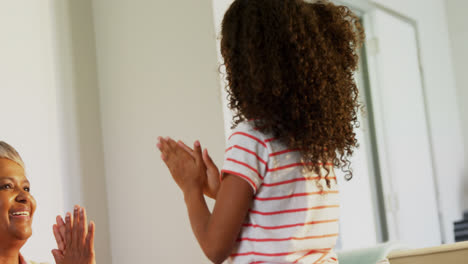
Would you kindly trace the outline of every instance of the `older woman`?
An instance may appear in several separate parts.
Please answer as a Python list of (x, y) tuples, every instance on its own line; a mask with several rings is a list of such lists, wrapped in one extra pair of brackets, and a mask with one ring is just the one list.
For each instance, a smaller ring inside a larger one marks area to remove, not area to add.
[[(35, 264), (35, 262), (25, 260), (20, 254), (20, 250), (32, 234), (32, 229), (31, 227), (36, 206), (36, 202), (30, 192), (30, 184), (25, 175), (24, 164), (21, 158), (16, 150), (5, 142), (0, 141), (0, 263), (5, 264)], [(91, 222), (88, 228), (85, 210), (79, 206), (75, 206), (73, 215), (69, 213), (66, 214), (65, 221), (59, 216), (57, 218), (57, 224), (53, 227), (55, 237), (59, 248), (52, 251), (57, 264), (95, 264), (94, 249), (94, 224)]]

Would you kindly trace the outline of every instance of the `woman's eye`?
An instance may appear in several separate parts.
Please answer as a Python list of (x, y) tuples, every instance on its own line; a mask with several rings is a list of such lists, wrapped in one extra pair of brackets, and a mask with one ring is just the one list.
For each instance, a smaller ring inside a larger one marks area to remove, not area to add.
[(1, 188), (2, 189), (11, 189), (14, 187), (10, 184), (4, 184), (6, 185), (2, 185)]

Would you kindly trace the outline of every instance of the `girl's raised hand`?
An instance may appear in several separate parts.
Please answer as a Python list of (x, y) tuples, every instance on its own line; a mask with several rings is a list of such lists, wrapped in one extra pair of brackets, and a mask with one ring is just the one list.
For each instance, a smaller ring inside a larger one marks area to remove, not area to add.
[(198, 141), (195, 142), (194, 149), (192, 154), (188, 153), (185, 149), (170, 138), (165, 138), (159, 137), (158, 140), (157, 146), (161, 152), (161, 157), (168, 168), (173, 178), (181, 190), (185, 193), (192, 190), (203, 191), (203, 189), (206, 184), (206, 167), (203, 161), (201, 147)]
[(57, 224), (53, 225), (53, 230), (56, 241), (57, 241), (58, 249), (51, 250), (57, 264), (96, 264), (95, 258), (94, 243), (95, 226), (93, 222), (87, 223), (86, 211), (83, 207), (75, 206), (73, 215), (69, 212), (67, 212), (64, 222), (61, 216), (57, 216)]
[[(218, 168), (208, 153), (208, 150), (205, 148), (202, 153), (202, 157), (205, 165), (207, 169), (206, 173), (207, 177), (206, 185), (204, 187), (203, 191), (205, 195), (216, 200), (216, 196), (219, 189), (220, 183), (220, 172)], [(183, 142), (179, 140), (177, 143), (187, 151), (194, 158), (194, 151)]]

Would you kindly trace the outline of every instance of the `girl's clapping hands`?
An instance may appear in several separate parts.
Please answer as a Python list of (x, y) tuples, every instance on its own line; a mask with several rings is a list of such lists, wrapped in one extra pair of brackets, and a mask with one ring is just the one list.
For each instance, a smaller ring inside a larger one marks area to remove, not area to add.
[[(208, 150), (205, 148), (202, 153), (202, 157), (205, 165), (207, 169), (206, 174), (207, 175), (206, 184), (204, 187), (203, 191), (205, 195), (216, 200), (216, 196), (219, 189), (220, 183), (220, 172), (218, 168), (208, 153)], [(177, 143), (181, 146), (190, 154), (195, 158), (193, 149), (187, 146), (186, 144), (179, 140)]]
[(203, 160), (201, 146), (197, 140), (194, 144), (194, 148), (192, 154), (188, 151), (180, 144), (179, 144), (169, 137), (165, 138), (160, 137), (157, 146), (161, 152), (161, 157), (168, 168), (173, 178), (179, 187), (185, 194), (191, 191), (198, 191), (202, 192), (207, 183), (206, 173), (207, 169)]

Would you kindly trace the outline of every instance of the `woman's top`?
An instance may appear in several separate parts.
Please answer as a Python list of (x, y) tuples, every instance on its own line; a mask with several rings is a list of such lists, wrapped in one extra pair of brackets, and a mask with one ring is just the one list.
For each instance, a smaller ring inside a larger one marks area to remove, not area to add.
[(20, 253), (19, 258), (19, 264), (47, 264), (49, 263), (40, 262), (42, 263), (32, 261), (28, 261), (24, 259), (24, 258)]
[[(229, 259), (231, 263), (338, 263), (336, 255), (333, 251), (338, 235), (339, 200), (335, 174), (331, 164), (322, 165), (320, 175), (307, 170), (298, 150), (290, 149), (273, 137), (264, 134), (254, 127), (252, 122), (242, 122), (236, 128), (228, 139), (222, 171), (222, 175), (232, 174), (242, 178), (252, 186), (254, 193), (253, 202), (239, 236), (236, 246)], [(329, 173), (327, 177), (330, 182), (329, 188), (325, 179), (326, 171), (324, 167), (329, 167)]]

